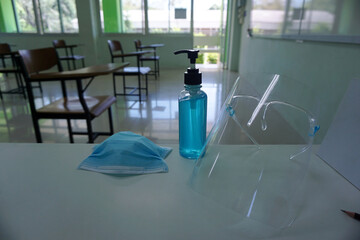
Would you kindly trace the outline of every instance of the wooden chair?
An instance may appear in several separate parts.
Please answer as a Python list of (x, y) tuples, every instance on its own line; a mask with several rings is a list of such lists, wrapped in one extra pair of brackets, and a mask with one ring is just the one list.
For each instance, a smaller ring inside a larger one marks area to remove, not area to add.
[[(5, 43), (1, 43), (3, 44), (0, 44), (0, 60), (1, 58), (3, 62), (3, 66), (4, 67), (0, 68), (0, 73), (4, 73), (7, 77), (8, 74), (14, 74), (17, 86), (17, 88), (12, 89), (5, 92), (3, 92), (0, 87), (0, 98), (3, 99), (3, 94), (21, 94), (26, 98), (25, 90), (22, 79), (21, 78), (21, 71), (19, 67), (17, 56), (17, 52), (12, 52), (9, 44)], [(5, 59), (11, 59), (12, 66), (6, 66)]]
[[(147, 53), (146, 51), (141, 51), (128, 53), (124, 53), (122, 46), (120, 42), (116, 40), (108, 40), (108, 46), (110, 51), (111, 59), (112, 64), (116, 58), (121, 58), (123, 63), (126, 57), (136, 57), (136, 61), (137, 65), (136, 67), (125, 67), (124, 69), (117, 71), (113, 73), (113, 78), (114, 96), (120, 95), (121, 96), (138, 96), (140, 101), (142, 101), (142, 90), (145, 90), (147, 97), (148, 95), (148, 75), (152, 68), (146, 67), (140, 67), (140, 60), (143, 55)], [(126, 87), (126, 81), (125, 76), (137, 76), (138, 82), (138, 87)], [(123, 93), (118, 93), (116, 90), (116, 76), (123, 76)], [(141, 77), (145, 75), (145, 87), (141, 87)], [(130, 89), (130, 92), (126, 91)]]
[(158, 75), (160, 75), (160, 69), (159, 62), (160, 58), (156, 53), (156, 48), (159, 46), (154, 45), (150, 45), (146, 46), (142, 45), (140, 40), (134, 40), (135, 46), (136, 51), (142, 51), (147, 49), (151, 49), (153, 55), (147, 55), (141, 56), (140, 61), (142, 67), (144, 62), (153, 62), (154, 64), (154, 71), (152, 71), (152, 73), (155, 77), (156, 80)]
[[(95, 138), (100, 135), (113, 135), (113, 127), (111, 109), (111, 105), (117, 100), (112, 96), (98, 96), (94, 97), (84, 96), (84, 92), (88, 85), (83, 90), (82, 83), (82, 79), (85, 78), (78, 74), (82, 69), (68, 72), (62, 72), (61, 64), (59, 62), (55, 48), (42, 48), (44, 49), (26, 50), (21, 50), (19, 51), (22, 61), (22, 67), (26, 85), (37, 142), (42, 143), (38, 119), (66, 119), (70, 141), (72, 144), (74, 141), (72, 136), (76, 134), (83, 135), (88, 135), (88, 142), (93, 143)], [(36, 108), (34, 98), (31, 87), (31, 82), (40, 80), (41, 82), (46, 81), (59, 81), (61, 84), (62, 98), (40, 108)], [(102, 114), (102, 113), (108, 109), (109, 124), (110, 128), (110, 132), (94, 132), (92, 128), (91, 121)], [(71, 123), (70, 119), (82, 119), (86, 120), (87, 128), (87, 132), (76, 132), (72, 131)], [(66, 82), (71, 80), (76, 81), (77, 91), (77, 97), (73, 98), (67, 97)], [(60, 72), (42, 73), (40, 72), (51, 69), (56, 66)], [(61, 80), (55, 79), (54, 75), (57, 77), (63, 73), (67, 73), (67, 77)]]
[(61, 56), (59, 56), (59, 59), (67, 62), (68, 69), (71, 70), (70, 66), (70, 62), (72, 62), (73, 68), (74, 69), (76, 69), (76, 60), (81, 60), (82, 62), (82, 67), (85, 67), (84, 58), (86, 57), (79, 55), (75, 55), (73, 49), (77, 47), (77, 45), (66, 45), (65, 41), (63, 40), (53, 40), (53, 46), (57, 49), (64, 49), (65, 55)]

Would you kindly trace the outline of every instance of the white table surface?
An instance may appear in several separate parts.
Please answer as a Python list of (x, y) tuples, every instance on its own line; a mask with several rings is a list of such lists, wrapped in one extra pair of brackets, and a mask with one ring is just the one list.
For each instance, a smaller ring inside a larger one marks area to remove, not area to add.
[[(238, 232), (228, 227), (223, 219), (231, 217), (232, 212), (192, 190), (187, 183), (193, 167), (193, 161), (179, 157), (177, 145), (168, 145), (174, 149), (166, 160), (169, 167), (169, 173), (119, 177), (81, 170), (77, 170), (78, 164), (91, 153), (92, 145), (78, 144), (24, 144), (2, 143), (0, 149), (0, 240), (22, 239), (158, 239), (248, 239)], [(360, 239), (360, 223), (342, 213), (340, 209), (360, 211), (360, 192), (335, 171), (314, 155), (311, 161), (308, 174), (305, 180), (306, 192), (303, 210), (291, 227), (272, 237), (271, 239)]]

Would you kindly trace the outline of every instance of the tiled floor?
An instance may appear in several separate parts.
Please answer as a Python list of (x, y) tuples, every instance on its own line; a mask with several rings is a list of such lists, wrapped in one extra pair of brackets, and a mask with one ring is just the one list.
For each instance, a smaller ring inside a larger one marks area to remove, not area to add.
[[(157, 143), (178, 143), (178, 103), (177, 98), (178, 94), (183, 88), (183, 69), (170, 70), (162, 69), (160, 76), (156, 81), (153, 76), (149, 76), (149, 95), (146, 101), (139, 103), (137, 97), (128, 97), (118, 96), (116, 102), (113, 106), (113, 117), (115, 132), (122, 131), (130, 131), (147, 137)], [(4, 95), (0, 108), (0, 142), (35, 142), (35, 138), (28, 101), (18, 94), (12, 95)], [(208, 106), (207, 131), (210, 131), (227, 94), (236, 78), (238, 73), (213, 69), (200, 69), (203, 73), (203, 90), (208, 94)], [(66, 120), (41, 120), (40, 123), (42, 138), (44, 143), (67, 143), (69, 142)], [(49, 102), (53, 101), (61, 96), (60, 85), (57, 83), (47, 83), (43, 83), (44, 91), (42, 96), (37, 88), (33, 91), (36, 97), (36, 103), (38, 107)], [(87, 91), (87, 95), (112, 95), (113, 91), (111, 75), (94, 79)], [(103, 114), (101, 117), (93, 121), (94, 130), (108, 130), (108, 121), (107, 114)], [(2, 90), (9, 88), (8, 84), (14, 84), (11, 78), (7, 79), (4, 76), (0, 78), (0, 86)], [(85, 121), (78, 120), (72, 122), (74, 130), (82, 129), (86, 129)], [(87, 143), (87, 137), (85, 136), (75, 136), (75, 143)], [(75, 95), (75, 84), (71, 83), (67, 85), (70, 95)], [(98, 143), (104, 140), (106, 137), (98, 137), (95, 142)], [(131, 85), (131, 79), (128, 84)]]

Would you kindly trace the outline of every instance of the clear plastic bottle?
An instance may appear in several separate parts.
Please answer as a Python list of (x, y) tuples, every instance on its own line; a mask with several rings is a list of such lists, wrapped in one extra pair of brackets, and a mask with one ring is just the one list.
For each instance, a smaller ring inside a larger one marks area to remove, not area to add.
[(197, 159), (200, 155), (201, 151), (206, 139), (206, 130), (207, 108), (207, 97), (206, 93), (201, 90), (201, 85), (185, 85), (185, 90), (181, 91), (179, 95), (179, 147), (180, 155), (186, 158)]
[(201, 72), (195, 66), (196, 59), (198, 55), (199, 50), (180, 50), (175, 52), (175, 54), (186, 53), (190, 61), (191, 66), (187, 70), (184, 75), (185, 90), (181, 91), (178, 98), (179, 104), (179, 152), (182, 157), (192, 159), (197, 159), (200, 155), (206, 139), (206, 130), (207, 108), (207, 94), (201, 90), (202, 76)]

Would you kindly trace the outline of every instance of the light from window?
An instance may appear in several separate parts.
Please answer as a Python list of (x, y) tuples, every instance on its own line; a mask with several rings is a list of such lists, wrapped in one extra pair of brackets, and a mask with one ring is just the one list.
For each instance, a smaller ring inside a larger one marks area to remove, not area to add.
[(18, 24), (18, 30), (19, 32), (28, 33), (35, 33), (37, 32), (35, 15), (34, 10), (33, 2), (28, 0), (15, 0), (15, 5), (17, 18)]
[(69, 33), (73, 33), (78, 32), (78, 24), (75, 0), (39, 0), (40, 7), (41, 11), (43, 32), (46, 33), (62, 33), (60, 32)]
[[(76, 7), (76, 0), (0, 0), (0, 32), (11, 33), (37, 33), (38, 29), (40, 29), (40, 33), (75, 33), (79, 31)], [(35, 11), (34, 6), (37, 6)]]
[(61, 28), (59, 14), (58, 4), (57, 0), (39, 0), (41, 12), (42, 21), (42, 25), (44, 33), (59, 33), (61, 32)]
[(60, 5), (61, 11), (62, 20), (63, 24), (64, 32), (69, 33), (75, 33), (79, 31), (77, 13), (76, 8), (76, 4), (75, 0), (69, 0), (65, 1), (60, 1)]
[(189, 0), (148, 0), (148, 17), (149, 33), (186, 33), (190, 32), (190, 19), (191, 1)]
[(220, 30), (225, 29), (226, 17), (226, 13), (224, 9), (226, 4), (223, 4), (227, 1), (213, 0), (198, 0), (194, 2), (194, 35), (198, 37), (217, 37), (221, 34)]

